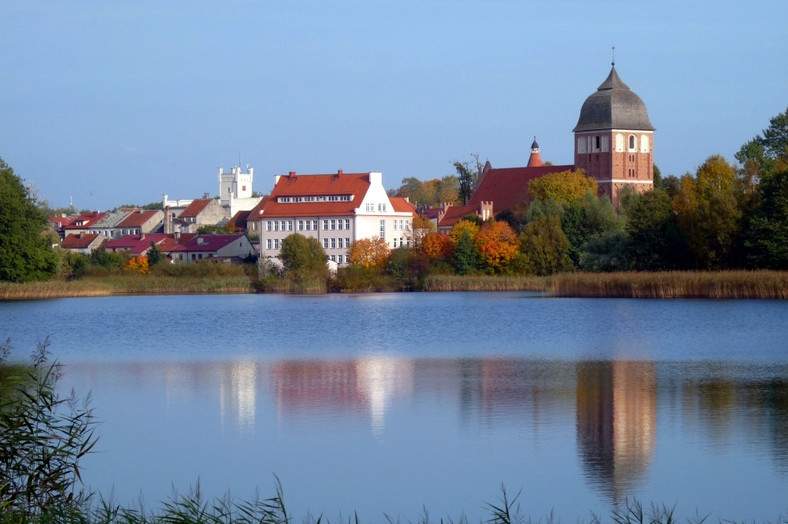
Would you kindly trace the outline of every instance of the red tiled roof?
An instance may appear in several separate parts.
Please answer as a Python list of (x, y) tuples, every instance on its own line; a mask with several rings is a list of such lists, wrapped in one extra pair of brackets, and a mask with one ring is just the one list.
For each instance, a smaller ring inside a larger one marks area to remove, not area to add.
[(497, 214), (505, 210), (511, 210), (518, 206), (524, 206), (527, 201), (527, 189), (529, 181), (548, 174), (575, 169), (573, 165), (558, 165), (556, 166), (526, 167), (490, 169), (485, 173), (479, 185), (470, 199), (469, 204), (477, 208), (482, 201), (492, 201), (494, 213)]
[(416, 213), (416, 206), (409, 202), (406, 198), (400, 197), (389, 197), (392, 207), (395, 212), (407, 212)]
[(95, 241), (99, 234), (69, 234), (62, 240), (61, 247), (65, 249), (86, 249), (90, 247), (91, 243)]
[(472, 214), (476, 215), (476, 212), (479, 208), (479, 206), (469, 205), (464, 206), (450, 206), (446, 211), (442, 218), (438, 223), (438, 227), (450, 227), (457, 223), (465, 216)]
[(151, 242), (159, 244), (165, 240), (168, 235), (157, 233), (154, 234), (134, 235), (126, 235), (117, 239), (109, 240), (104, 247), (109, 250), (124, 250), (134, 254), (140, 254), (145, 252), (150, 246)]
[(181, 213), (178, 218), (187, 218), (196, 217), (211, 203), (212, 199), (196, 199), (190, 204)]
[(217, 234), (195, 235), (186, 241), (181, 243), (181, 247), (175, 251), (196, 252), (202, 252), (217, 251), (244, 236), (241, 232), (234, 234)]
[(71, 221), (71, 224), (64, 226), (64, 229), (83, 229), (89, 227), (94, 223), (103, 217), (108, 213), (102, 212), (86, 212), (88, 213), (83, 213), (78, 216)]
[(75, 217), (69, 217), (53, 216), (55, 217), (50, 217), (50, 221), (55, 224), (57, 224), (61, 227), (66, 226), (71, 224), (74, 218)]
[(227, 222), (226, 227), (227, 227), (236, 231), (241, 231), (246, 229), (247, 225), (247, 220), (250, 215), (251, 211), (239, 211)]
[(143, 225), (160, 212), (156, 210), (135, 210), (130, 214), (118, 223), (117, 227), (124, 228), (135, 227), (139, 227)]
[[(263, 214), (267, 217), (272, 217), (352, 215), (359, 206), (370, 186), (369, 173), (339, 173), (333, 174), (280, 176), (263, 208)], [(351, 201), (297, 202), (284, 203), (277, 201), (279, 197), (334, 196), (351, 195)], [(261, 216), (258, 211), (257, 215), (250, 215), (256, 219)]]

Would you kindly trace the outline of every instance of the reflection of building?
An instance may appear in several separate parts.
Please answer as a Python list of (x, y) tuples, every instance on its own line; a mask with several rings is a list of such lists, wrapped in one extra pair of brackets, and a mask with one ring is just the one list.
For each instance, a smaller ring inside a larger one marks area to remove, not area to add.
[(413, 380), (413, 363), (408, 360), (381, 358), (370, 358), (357, 360), (327, 361), (287, 361), (278, 363), (271, 368), (271, 377), (279, 411), (297, 415), (302, 412), (324, 412), (330, 415), (369, 413), (373, 432), (377, 433), (382, 431), (391, 398), (411, 391)]
[(221, 417), (223, 422), (228, 415), (233, 416), (239, 427), (253, 429), (255, 424), (257, 365), (252, 362), (237, 361), (228, 363), (222, 371), (222, 379), (220, 385), (220, 403)]
[(655, 367), (653, 362), (615, 361), (611, 362), (589, 362), (579, 364), (577, 374), (577, 435), (581, 456), (588, 476), (616, 501), (644, 473), (653, 452), (656, 429), (656, 386)]

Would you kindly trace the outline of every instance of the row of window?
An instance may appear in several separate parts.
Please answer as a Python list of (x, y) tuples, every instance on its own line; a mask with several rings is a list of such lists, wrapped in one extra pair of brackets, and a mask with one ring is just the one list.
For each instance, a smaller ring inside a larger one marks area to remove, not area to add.
[[(296, 221), (290, 220), (270, 220), (266, 221), (266, 231), (292, 231), (297, 221), (297, 231), (318, 231), (319, 220), (309, 220), (300, 220)], [(322, 222), (322, 230), (350, 230), (350, 219), (324, 219)]]
[(350, 238), (323, 238), (323, 249), (342, 249), (350, 247), (351, 242)]
[(277, 198), (277, 202), (282, 203), (316, 202), (323, 202), (352, 201), (353, 197), (352, 195), (323, 195), (319, 196), (303, 196), (291, 197), (281, 196)]
[[(367, 203), (365, 206), (365, 210), (368, 212), (374, 212), (376, 204), (372, 203)], [(380, 212), (386, 212), (387, 210), (387, 205), (384, 203), (378, 203), (377, 206), (377, 211)]]
[[(605, 135), (598, 135), (594, 136), (580, 136), (577, 140), (577, 149), (580, 154), (591, 152), (608, 152), (610, 148), (609, 137)], [(627, 142), (627, 149), (631, 152), (638, 152), (638, 138), (633, 134), (629, 134)], [(615, 135), (615, 151), (620, 152), (624, 152), (624, 135), (619, 133)], [(645, 153), (649, 152), (649, 138), (647, 134), (640, 137), (640, 152)]]

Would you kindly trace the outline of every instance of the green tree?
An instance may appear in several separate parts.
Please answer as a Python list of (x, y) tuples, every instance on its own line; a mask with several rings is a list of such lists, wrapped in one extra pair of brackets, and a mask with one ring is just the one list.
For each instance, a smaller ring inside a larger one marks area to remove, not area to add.
[(455, 244), (455, 248), (452, 257), (452, 265), (456, 273), (460, 275), (464, 275), (474, 272), (478, 267), (478, 254), (475, 246), (474, 239), (468, 229), (462, 229), (457, 238)]
[(479, 154), (472, 154), (473, 162), (467, 161), (463, 162), (455, 161), (453, 164), (456, 170), (459, 183), (459, 196), (463, 205), (467, 204), (476, 186), (482, 175), (485, 166), (479, 160)]
[(296, 233), (288, 236), (282, 240), (279, 257), (287, 274), (296, 281), (305, 278), (328, 278), (328, 269), (326, 263), (326, 253), (316, 238), (302, 235)]
[(622, 206), (626, 219), (625, 228), (628, 238), (628, 257), (634, 269), (639, 270), (653, 271), (679, 269), (686, 266), (686, 249), (678, 229), (672, 201), (668, 194), (663, 189), (655, 189), (644, 193), (632, 195)]
[(146, 255), (147, 255), (149, 267), (152, 267), (158, 264), (163, 258), (162, 253), (157, 244), (153, 241), (151, 241), (150, 246), (148, 250)]
[(721, 155), (712, 155), (698, 168), (695, 178), (685, 175), (681, 180), (681, 188), (674, 202), (678, 226), (692, 255), (696, 267), (704, 269), (718, 269), (730, 267), (735, 255), (735, 249), (740, 236), (742, 214), (736, 192), (736, 174), (734, 169)]
[(747, 203), (745, 210), (744, 241), (748, 259), (754, 266), (775, 269), (788, 269), (788, 110), (770, 119), (770, 126), (759, 135), (745, 144), (736, 155), (737, 160), (742, 163), (741, 176), (747, 181), (754, 179), (758, 181), (752, 201)]
[(587, 243), (600, 238), (604, 235), (623, 231), (623, 219), (618, 215), (609, 199), (605, 198), (600, 199), (590, 192), (586, 192), (582, 198), (571, 201), (563, 206), (564, 210), (561, 221), (563, 230), (570, 243), (569, 255), (575, 267), (580, 267), (581, 255)]
[(556, 214), (541, 214), (529, 222), (520, 236), (520, 250), (522, 254), (520, 262), (522, 270), (527, 273), (543, 276), (571, 269), (573, 263), (569, 257), (570, 243), (562, 229), (560, 216)]
[(22, 181), (4, 161), (0, 159), (0, 281), (23, 282), (46, 279), (56, 273), (58, 266), (58, 258), (44, 234), (47, 226), (47, 217), (39, 207)]

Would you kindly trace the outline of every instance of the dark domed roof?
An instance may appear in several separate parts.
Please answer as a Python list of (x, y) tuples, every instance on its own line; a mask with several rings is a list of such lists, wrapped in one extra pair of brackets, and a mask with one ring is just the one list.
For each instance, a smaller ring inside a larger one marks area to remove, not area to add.
[(579, 120), (572, 132), (610, 129), (644, 130), (651, 131), (655, 129), (650, 122), (645, 104), (619, 77), (614, 66), (606, 80), (599, 86), (598, 90), (587, 98), (581, 109)]

